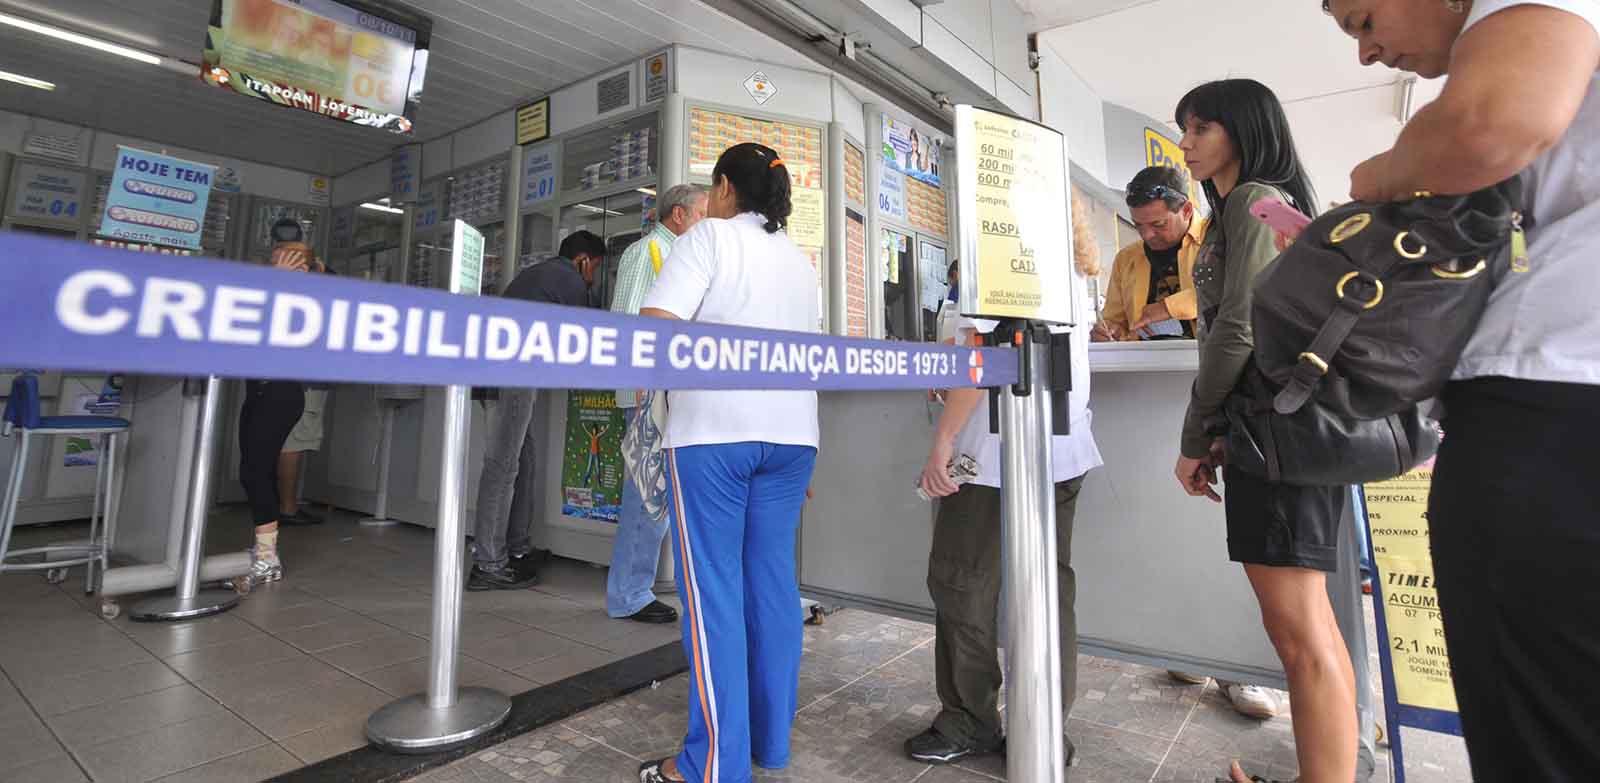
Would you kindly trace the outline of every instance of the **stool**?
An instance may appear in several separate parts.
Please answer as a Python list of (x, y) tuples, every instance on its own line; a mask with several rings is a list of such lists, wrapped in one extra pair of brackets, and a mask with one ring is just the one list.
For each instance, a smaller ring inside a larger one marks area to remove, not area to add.
[[(65, 580), (67, 568), (80, 565), (86, 566), (85, 593), (95, 592), (96, 563), (103, 574), (108, 563), (109, 551), (117, 517), (120, 476), (116, 455), (118, 437), (130, 429), (130, 422), (123, 418), (103, 416), (41, 416), (37, 375), (25, 371), (13, 381), (5, 408), (0, 434), (9, 437), (16, 432), (19, 437), (0, 509), (0, 573), (43, 570), (49, 583), (58, 584)], [(88, 540), (10, 551), (10, 543), (23, 486), (32, 439), (41, 436), (96, 437), (100, 445)], [(14, 562), (15, 557), (42, 556), (39, 562)]]

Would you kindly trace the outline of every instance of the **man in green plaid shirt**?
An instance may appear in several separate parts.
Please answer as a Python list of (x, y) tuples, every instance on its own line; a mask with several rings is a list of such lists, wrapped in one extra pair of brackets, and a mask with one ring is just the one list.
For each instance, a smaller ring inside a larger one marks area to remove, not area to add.
[[(640, 489), (625, 475), (620, 517), (607, 584), (607, 609), (609, 616), (649, 623), (672, 623), (679, 617), (675, 609), (657, 600), (652, 589), (668, 520), (652, 521), (644, 509)], [(708, 197), (703, 187), (696, 185), (678, 185), (666, 190), (657, 200), (657, 222), (650, 232), (626, 249), (621, 259), (611, 311), (636, 315), (659, 274), (659, 264), (667, 260), (673, 241), (705, 216)], [(617, 389), (616, 406), (625, 410), (630, 427), (637, 408), (639, 389)]]

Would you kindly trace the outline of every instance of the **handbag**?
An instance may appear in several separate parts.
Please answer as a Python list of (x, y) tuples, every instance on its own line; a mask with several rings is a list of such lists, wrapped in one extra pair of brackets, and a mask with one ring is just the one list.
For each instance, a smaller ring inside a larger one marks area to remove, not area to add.
[(1289, 415), (1313, 399), (1350, 418), (1373, 419), (1400, 412), (1437, 395), (1449, 379), (1487, 304), (1495, 283), (1511, 270), (1526, 271), (1527, 261), (1521, 214), (1522, 184), (1515, 178), (1463, 197), (1424, 196), (1407, 201), (1378, 204), (1356, 202), (1334, 209), (1309, 225), (1296, 242), (1263, 270), (1253, 285), (1252, 319), (1257, 367), (1279, 389), (1272, 400), (1275, 411)]
[(1266, 267), (1253, 284), (1252, 323), (1255, 339), (1254, 355), (1224, 406), (1228, 464), (1273, 481), (1312, 487), (1364, 483), (1398, 476), (1435, 454), (1441, 435), (1427, 404), (1446, 385), (1499, 279), (1527, 269), (1520, 180), (1514, 178), (1464, 197), (1436, 197), (1423, 194), (1409, 201), (1380, 204), (1354, 203), (1335, 209), (1308, 225), (1297, 242)]
[(662, 447), (666, 425), (667, 400), (664, 392), (650, 391), (640, 400), (630, 424), (623, 436), (621, 448), (628, 477), (639, 488), (644, 509), (651, 521), (659, 521), (664, 518), (670, 501), (666, 455)]
[(1272, 408), (1276, 390), (1253, 362), (1247, 365), (1239, 384), (1224, 403), (1226, 465), (1275, 482), (1306, 486), (1334, 486), (1383, 481), (1403, 474), (1437, 453), (1441, 431), (1420, 403), (1372, 420), (1348, 417), (1319, 402), (1311, 402), (1286, 415)]

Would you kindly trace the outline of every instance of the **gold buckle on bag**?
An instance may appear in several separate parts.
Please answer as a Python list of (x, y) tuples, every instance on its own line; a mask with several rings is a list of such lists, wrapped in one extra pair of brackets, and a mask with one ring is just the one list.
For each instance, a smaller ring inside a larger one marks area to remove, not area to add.
[[(1363, 303), (1363, 309), (1371, 310), (1382, 301), (1384, 294), (1384, 286), (1381, 280), (1373, 279), (1376, 288), (1374, 296), (1370, 301)], [(1345, 287), (1351, 281), (1362, 276), (1360, 272), (1350, 272), (1342, 277), (1338, 282), (1336, 290), (1338, 298), (1342, 300), (1346, 298)]]

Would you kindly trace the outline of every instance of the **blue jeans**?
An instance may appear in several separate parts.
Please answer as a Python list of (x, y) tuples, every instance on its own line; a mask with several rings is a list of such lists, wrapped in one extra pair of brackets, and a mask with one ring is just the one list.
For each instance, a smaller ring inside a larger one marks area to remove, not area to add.
[[(607, 582), (606, 609), (610, 617), (623, 618), (635, 614), (657, 599), (651, 588), (656, 580), (662, 542), (670, 523), (666, 514), (658, 521), (652, 521), (644, 509), (641, 493), (631, 477), (625, 475), (619, 520)], [(630, 408), (625, 411), (630, 429), (638, 408)]]

